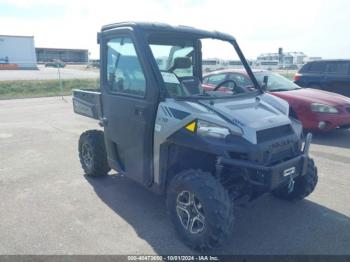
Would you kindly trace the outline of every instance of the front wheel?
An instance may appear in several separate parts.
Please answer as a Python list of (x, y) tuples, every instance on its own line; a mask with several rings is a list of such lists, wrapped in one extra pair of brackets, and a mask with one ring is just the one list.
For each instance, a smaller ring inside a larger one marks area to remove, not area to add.
[(273, 191), (272, 192), (273, 195), (279, 198), (291, 201), (300, 200), (302, 200), (313, 192), (317, 184), (318, 180), (317, 168), (314, 163), (314, 160), (310, 158), (309, 160), (308, 158), (308, 167), (307, 172), (304, 176), (300, 176), (295, 179), (294, 189), (290, 192), (289, 193), (288, 186), (284, 186)]
[(229, 236), (232, 231), (233, 221), (233, 205), (226, 190), (223, 187), (211, 174), (197, 170), (186, 170), (175, 176), (170, 182), (167, 192), (167, 205), (170, 216), (177, 232), (186, 245), (197, 250), (207, 250), (218, 246)]

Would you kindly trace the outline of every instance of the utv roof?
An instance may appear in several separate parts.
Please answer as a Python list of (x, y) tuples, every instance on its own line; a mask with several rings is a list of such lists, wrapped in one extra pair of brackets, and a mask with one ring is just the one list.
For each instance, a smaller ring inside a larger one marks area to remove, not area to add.
[(192, 27), (180, 25), (178, 26), (174, 26), (167, 24), (163, 23), (143, 22), (121, 22), (119, 23), (115, 23), (103, 26), (101, 31), (107, 31), (115, 28), (124, 27), (129, 27), (136, 28), (139, 30), (149, 32), (154, 32), (154, 33), (158, 32), (171, 33), (188, 34), (195, 38), (214, 38), (218, 39), (231, 41), (235, 41), (234, 37), (228, 34), (215, 31), (209, 31), (198, 29)]

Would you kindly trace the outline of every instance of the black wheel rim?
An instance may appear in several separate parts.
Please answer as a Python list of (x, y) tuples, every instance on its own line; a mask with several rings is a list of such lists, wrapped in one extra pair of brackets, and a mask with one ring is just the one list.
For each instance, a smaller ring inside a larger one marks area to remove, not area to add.
[(93, 164), (93, 151), (91, 145), (88, 143), (84, 143), (82, 146), (82, 158), (84, 163), (87, 168), (91, 169)]
[(204, 230), (205, 226), (205, 219), (203, 207), (202, 205), (194, 193), (189, 191), (183, 191), (178, 194), (176, 202), (176, 209), (178, 217), (181, 223), (185, 230), (192, 234), (196, 234), (200, 233)]

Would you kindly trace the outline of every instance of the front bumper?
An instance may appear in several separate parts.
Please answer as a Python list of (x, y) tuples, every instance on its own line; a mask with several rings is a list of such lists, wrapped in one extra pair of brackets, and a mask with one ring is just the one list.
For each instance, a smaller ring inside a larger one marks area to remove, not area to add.
[(248, 171), (246, 177), (248, 181), (254, 186), (259, 188), (263, 191), (270, 191), (274, 189), (283, 185), (287, 185), (291, 181), (293, 181), (295, 177), (306, 175), (307, 171), (308, 164), (309, 158), (308, 153), (311, 142), (312, 136), (310, 133), (306, 137), (304, 147), (301, 154), (298, 156), (277, 164), (266, 166), (258, 164), (253, 163), (249, 161), (232, 159), (224, 158), (222, 157), (218, 158), (218, 166), (228, 166), (237, 167)]

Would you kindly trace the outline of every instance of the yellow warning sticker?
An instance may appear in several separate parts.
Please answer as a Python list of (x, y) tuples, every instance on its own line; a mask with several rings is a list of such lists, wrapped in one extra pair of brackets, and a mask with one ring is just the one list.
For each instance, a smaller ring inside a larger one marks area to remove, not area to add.
[(192, 132), (195, 132), (196, 128), (196, 122), (194, 121), (192, 122), (185, 127), (186, 129)]

